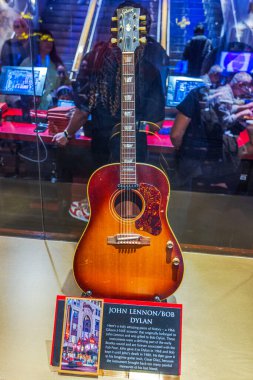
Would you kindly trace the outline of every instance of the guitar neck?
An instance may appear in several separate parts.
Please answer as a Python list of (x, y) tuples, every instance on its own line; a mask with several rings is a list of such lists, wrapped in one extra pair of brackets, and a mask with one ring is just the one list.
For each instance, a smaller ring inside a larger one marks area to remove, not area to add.
[(136, 134), (135, 111), (135, 75), (134, 52), (122, 53), (122, 65), (121, 88), (121, 143), (120, 166), (120, 181), (121, 185), (129, 185), (136, 184)]

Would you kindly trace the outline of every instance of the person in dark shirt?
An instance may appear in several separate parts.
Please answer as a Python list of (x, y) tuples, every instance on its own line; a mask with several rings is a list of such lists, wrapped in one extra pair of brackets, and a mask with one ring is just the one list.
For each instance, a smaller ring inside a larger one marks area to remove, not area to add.
[(206, 122), (207, 114), (210, 119), (210, 109), (208, 109), (208, 98), (210, 94), (210, 90), (208, 86), (202, 86), (191, 91), (181, 103), (177, 106), (178, 112), (171, 131), (171, 140), (176, 149), (175, 157), (176, 165), (176, 171), (175, 186), (179, 188), (191, 190), (194, 179), (199, 179), (203, 182), (206, 172), (205, 164), (216, 163), (222, 158), (222, 130), (218, 122), (217, 118), (215, 119), (213, 114), (212, 127), (209, 129)]
[[(54, 141), (63, 146), (67, 144), (69, 137), (74, 135), (76, 131), (85, 124), (90, 116), (92, 125), (91, 135), (92, 139), (91, 148), (92, 157), (95, 164), (95, 168), (110, 162), (120, 162), (120, 135), (114, 132), (114, 126), (120, 123), (121, 119), (121, 69), (122, 53), (118, 46), (113, 45), (108, 42), (101, 42), (90, 52), (85, 56), (74, 86), (74, 100), (76, 105), (76, 109), (65, 131), (57, 134), (53, 138)], [(142, 121), (149, 121), (155, 123), (162, 124), (165, 114), (165, 100), (161, 78), (159, 70), (145, 58), (145, 47), (142, 45), (135, 50), (135, 118), (138, 129)], [(145, 133), (137, 132), (136, 143), (136, 160), (142, 162), (146, 161), (147, 142)]]
[(189, 76), (198, 77), (202, 74), (201, 70), (203, 61), (213, 48), (211, 41), (204, 35), (204, 28), (202, 24), (198, 24), (194, 30), (194, 36), (187, 43), (184, 50), (183, 55), (184, 60), (188, 61), (188, 65), (187, 74)]
[(144, 55), (145, 60), (146, 60), (156, 67), (159, 71), (161, 76), (164, 93), (166, 96), (166, 81), (168, 76), (169, 68), (169, 56), (168, 56), (166, 51), (154, 38), (148, 35), (147, 36), (147, 42), (145, 46)]
[[(231, 192), (235, 191), (239, 179), (240, 165), (240, 158), (245, 154), (253, 153), (253, 146), (250, 140), (246, 145), (239, 148), (237, 142), (238, 136), (233, 133), (235, 118), (231, 108), (231, 122), (224, 125), (223, 119), (224, 111), (221, 115), (216, 105), (221, 95), (221, 91), (222, 87), (214, 90), (207, 86), (203, 86), (191, 91), (181, 103), (177, 106), (178, 112), (171, 131), (171, 140), (176, 149), (175, 157), (176, 165), (176, 170), (175, 187), (191, 191), (193, 187), (210, 191), (214, 190), (226, 192)], [(241, 116), (248, 115), (252, 115), (252, 105), (249, 103), (249, 108), (242, 111)], [(229, 104), (232, 107), (231, 101)]]
[[(65, 133), (61, 133), (54, 136), (54, 140), (62, 145), (67, 144), (68, 140), (64, 134), (72, 135), (85, 123), (90, 115), (92, 119), (92, 151), (95, 161), (100, 165), (107, 163), (111, 154), (113, 161), (119, 161), (119, 141), (111, 143), (111, 135), (114, 126), (120, 123), (121, 117), (120, 101), (121, 99), (121, 61), (122, 53), (118, 46), (113, 45), (109, 42), (99, 42), (92, 51), (85, 55), (84, 59), (85, 65), (82, 64), (76, 81), (74, 87), (74, 98), (77, 108)], [(137, 124), (141, 121), (162, 122), (165, 115), (165, 101), (160, 73), (156, 67), (150, 61), (147, 55), (147, 46), (141, 45), (135, 50), (135, 106), (136, 114), (135, 116)], [(146, 144), (146, 136), (142, 133), (137, 135), (137, 158), (140, 161), (145, 161)], [(147, 14), (147, 10), (136, 3), (127, 1), (121, 4), (118, 8), (126, 6), (131, 6), (140, 7), (141, 14)], [(149, 27), (149, 18), (147, 18), (148, 29)]]
[[(74, 87), (74, 100), (77, 108), (66, 131), (67, 135), (73, 135), (81, 126), (85, 124), (90, 114), (92, 118), (92, 151), (95, 161), (100, 165), (107, 163), (111, 153), (114, 161), (119, 161), (119, 146), (118, 141), (110, 145), (110, 140), (112, 132), (114, 126), (120, 123), (121, 116), (120, 101), (121, 91), (120, 87), (121, 73), (121, 52), (119, 48), (113, 46), (109, 43), (103, 43), (86, 57), (88, 64), (84, 72), (81, 68)], [(160, 74), (156, 68), (142, 57), (142, 49), (136, 52), (136, 69), (135, 73), (136, 87), (135, 97), (136, 103), (136, 113), (135, 117), (137, 123), (141, 121), (160, 122), (164, 120), (164, 98)], [(144, 161), (146, 148), (145, 139), (145, 134), (137, 134), (140, 142), (137, 146), (137, 155), (140, 161)], [(54, 135), (53, 140), (64, 146), (68, 141), (64, 132)], [(89, 71), (88, 80), (87, 79), (87, 70)]]

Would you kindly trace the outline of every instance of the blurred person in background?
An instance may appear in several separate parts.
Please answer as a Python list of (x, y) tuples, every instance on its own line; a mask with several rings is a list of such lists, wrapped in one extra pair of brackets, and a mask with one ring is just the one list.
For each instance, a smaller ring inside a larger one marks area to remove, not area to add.
[(202, 74), (201, 73), (202, 64), (205, 58), (210, 52), (213, 48), (211, 41), (205, 36), (204, 31), (204, 27), (202, 24), (198, 24), (194, 29), (194, 35), (187, 43), (184, 49), (183, 56), (183, 60), (188, 61), (187, 76), (198, 77)]
[(68, 76), (68, 74), (66, 69), (63, 64), (59, 64), (57, 67), (57, 74), (59, 78), (59, 86), (67, 85), (71, 85), (71, 82)]
[[(114, 128), (121, 120), (121, 75), (122, 53), (118, 46), (113, 45), (109, 42), (99, 42), (84, 58), (74, 86), (74, 95), (76, 110), (70, 122), (65, 131), (57, 134), (53, 137), (53, 141), (63, 146), (67, 144), (70, 137), (83, 125), (87, 123), (87, 119), (91, 115), (92, 127), (91, 131), (92, 135), (91, 148), (92, 158), (95, 169), (109, 162), (120, 162), (120, 138), (119, 133), (115, 133)], [(160, 73), (157, 67), (152, 61), (156, 58), (149, 54), (149, 44), (139, 46), (135, 52), (135, 86), (136, 92), (135, 97), (136, 119), (137, 124), (143, 120), (161, 124), (165, 115), (165, 98)], [(89, 208), (86, 198), (78, 202), (72, 202), (69, 211), (70, 215), (86, 222), (89, 218)], [(139, 162), (145, 162), (147, 157), (147, 139), (146, 134), (137, 132), (136, 137), (137, 150), (135, 159)], [(140, 9), (141, 13), (147, 15), (147, 30), (149, 25), (150, 16), (145, 8), (132, 1), (126, 1), (117, 7), (133, 6)], [(157, 51), (157, 47), (152, 43), (152, 52)]]
[(19, 66), (24, 59), (29, 56), (30, 52), (29, 37), (29, 26), (25, 19), (19, 17), (14, 20), (13, 25), (14, 34), (13, 38), (6, 40), (3, 45), (1, 52), (1, 66)]
[(64, 85), (59, 87), (55, 90), (55, 92), (53, 98), (53, 102), (52, 106), (54, 107), (63, 105), (64, 106), (69, 105), (73, 105), (73, 90), (71, 86)]
[(212, 89), (218, 88), (222, 83), (222, 77), (223, 69), (218, 65), (213, 65), (208, 72), (208, 73), (202, 76), (201, 77), (206, 85)]
[(243, 155), (253, 153), (253, 141), (249, 133), (249, 141), (244, 145), (239, 147), (238, 142), (240, 132), (245, 129), (244, 120), (245, 117), (253, 117), (253, 102), (245, 104), (239, 100), (248, 96), (252, 93), (252, 79), (250, 75), (246, 73), (237, 73), (229, 84), (212, 91), (209, 86), (205, 86), (192, 90), (181, 103), (177, 106), (178, 112), (171, 131), (171, 140), (176, 149), (175, 156), (175, 186), (180, 189), (189, 190), (196, 189), (196, 186), (200, 189), (211, 191), (228, 192), (235, 192), (239, 182), (240, 172), (240, 160)]
[(57, 52), (54, 38), (51, 32), (47, 30), (41, 30), (34, 33), (37, 37), (34, 42), (34, 48), (33, 61), (30, 56), (26, 58), (21, 64), (21, 66), (47, 67), (47, 72), (46, 81), (43, 95), (40, 100), (38, 108), (46, 110), (53, 102), (53, 94), (56, 89), (61, 85), (65, 84), (65, 82), (69, 85), (69, 80), (66, 74), (64, 75), (64, 79), (60, 76), (58, 74), (57, 70), (60, 66), (64, 68), (63, 62)]
[(216, 94), (212, 101), (212, 105), (217, 115), (222, 126), (223, 130), (229, 130), (238, 135), (244, 128), (243, 119), (248, 116), (252, 116), (253, 102), (248, 100), (252, 99), (253, 94), (252, 79), (251, 75), (246, 72), (237, 72), (232, 78), (225, 86), (221, 86), (217, 89)]

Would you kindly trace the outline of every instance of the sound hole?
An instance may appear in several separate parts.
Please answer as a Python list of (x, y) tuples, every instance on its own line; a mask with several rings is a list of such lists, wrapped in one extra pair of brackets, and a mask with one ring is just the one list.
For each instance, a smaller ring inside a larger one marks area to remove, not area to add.
[(132, 190), (125, 190), (120, 192), (119, 192), (115, 198), (114, 207), (116, 214), (120, 217), (126, 219), (133, 219), (135, 218), (141, 213), (142, 209), (142, 200), (140, 196), (136, 191)]

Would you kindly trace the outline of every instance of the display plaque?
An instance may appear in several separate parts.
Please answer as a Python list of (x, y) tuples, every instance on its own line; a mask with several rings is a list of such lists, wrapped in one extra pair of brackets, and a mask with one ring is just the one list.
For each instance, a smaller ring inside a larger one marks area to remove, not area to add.
[(101, 347), (100, 367), (105, 370), (120, 371), (133, 371), (150, 372), (168, 375), (180, 375), (181, 369), (181, 337), (182, 315), (182, 305), (148, 302), (141, 302), (106, 300), (104, 304), (104, 311)]
[[(182, 324), (182, 305), (153, 302), (117, 300), (113, 300), (103, 299), (103, 315), (101, 329), (101, 338), (98, 348), (100, 354), (98, 366), (104, 373), (117, 372), (146, 372), (165, 375), (178, 376), (181, 374), (181, 346)], [(66, 306), (66, 300), (76, 300), (76, 297), (57, 296), (56, 304), (55, 319), (51, 358), (51, 366), (59, 366), (61, 346), (61, 336), (65, 337), (66, 333), (63, 328), (63, 310)], [(71, 371), (84, 375), (88, 372), (80, 373), (80, 360), (75, 359), (71, 363)], [(80, 330), (80, 336), (85, 333), (87, 325), (83, 324), (83, 330)], [(77, 349), (77, 356), (83, 353), (81, 348), (80, 353)], [(94, 300), (90, 298), (86, 302), (93, 302)], [(68, 340), (72, 342), (73, 338), (71, 335)], [(80, 303), (86, 299), (79, 298)], [(79, 339), (76, 335), (74, 341)]]

